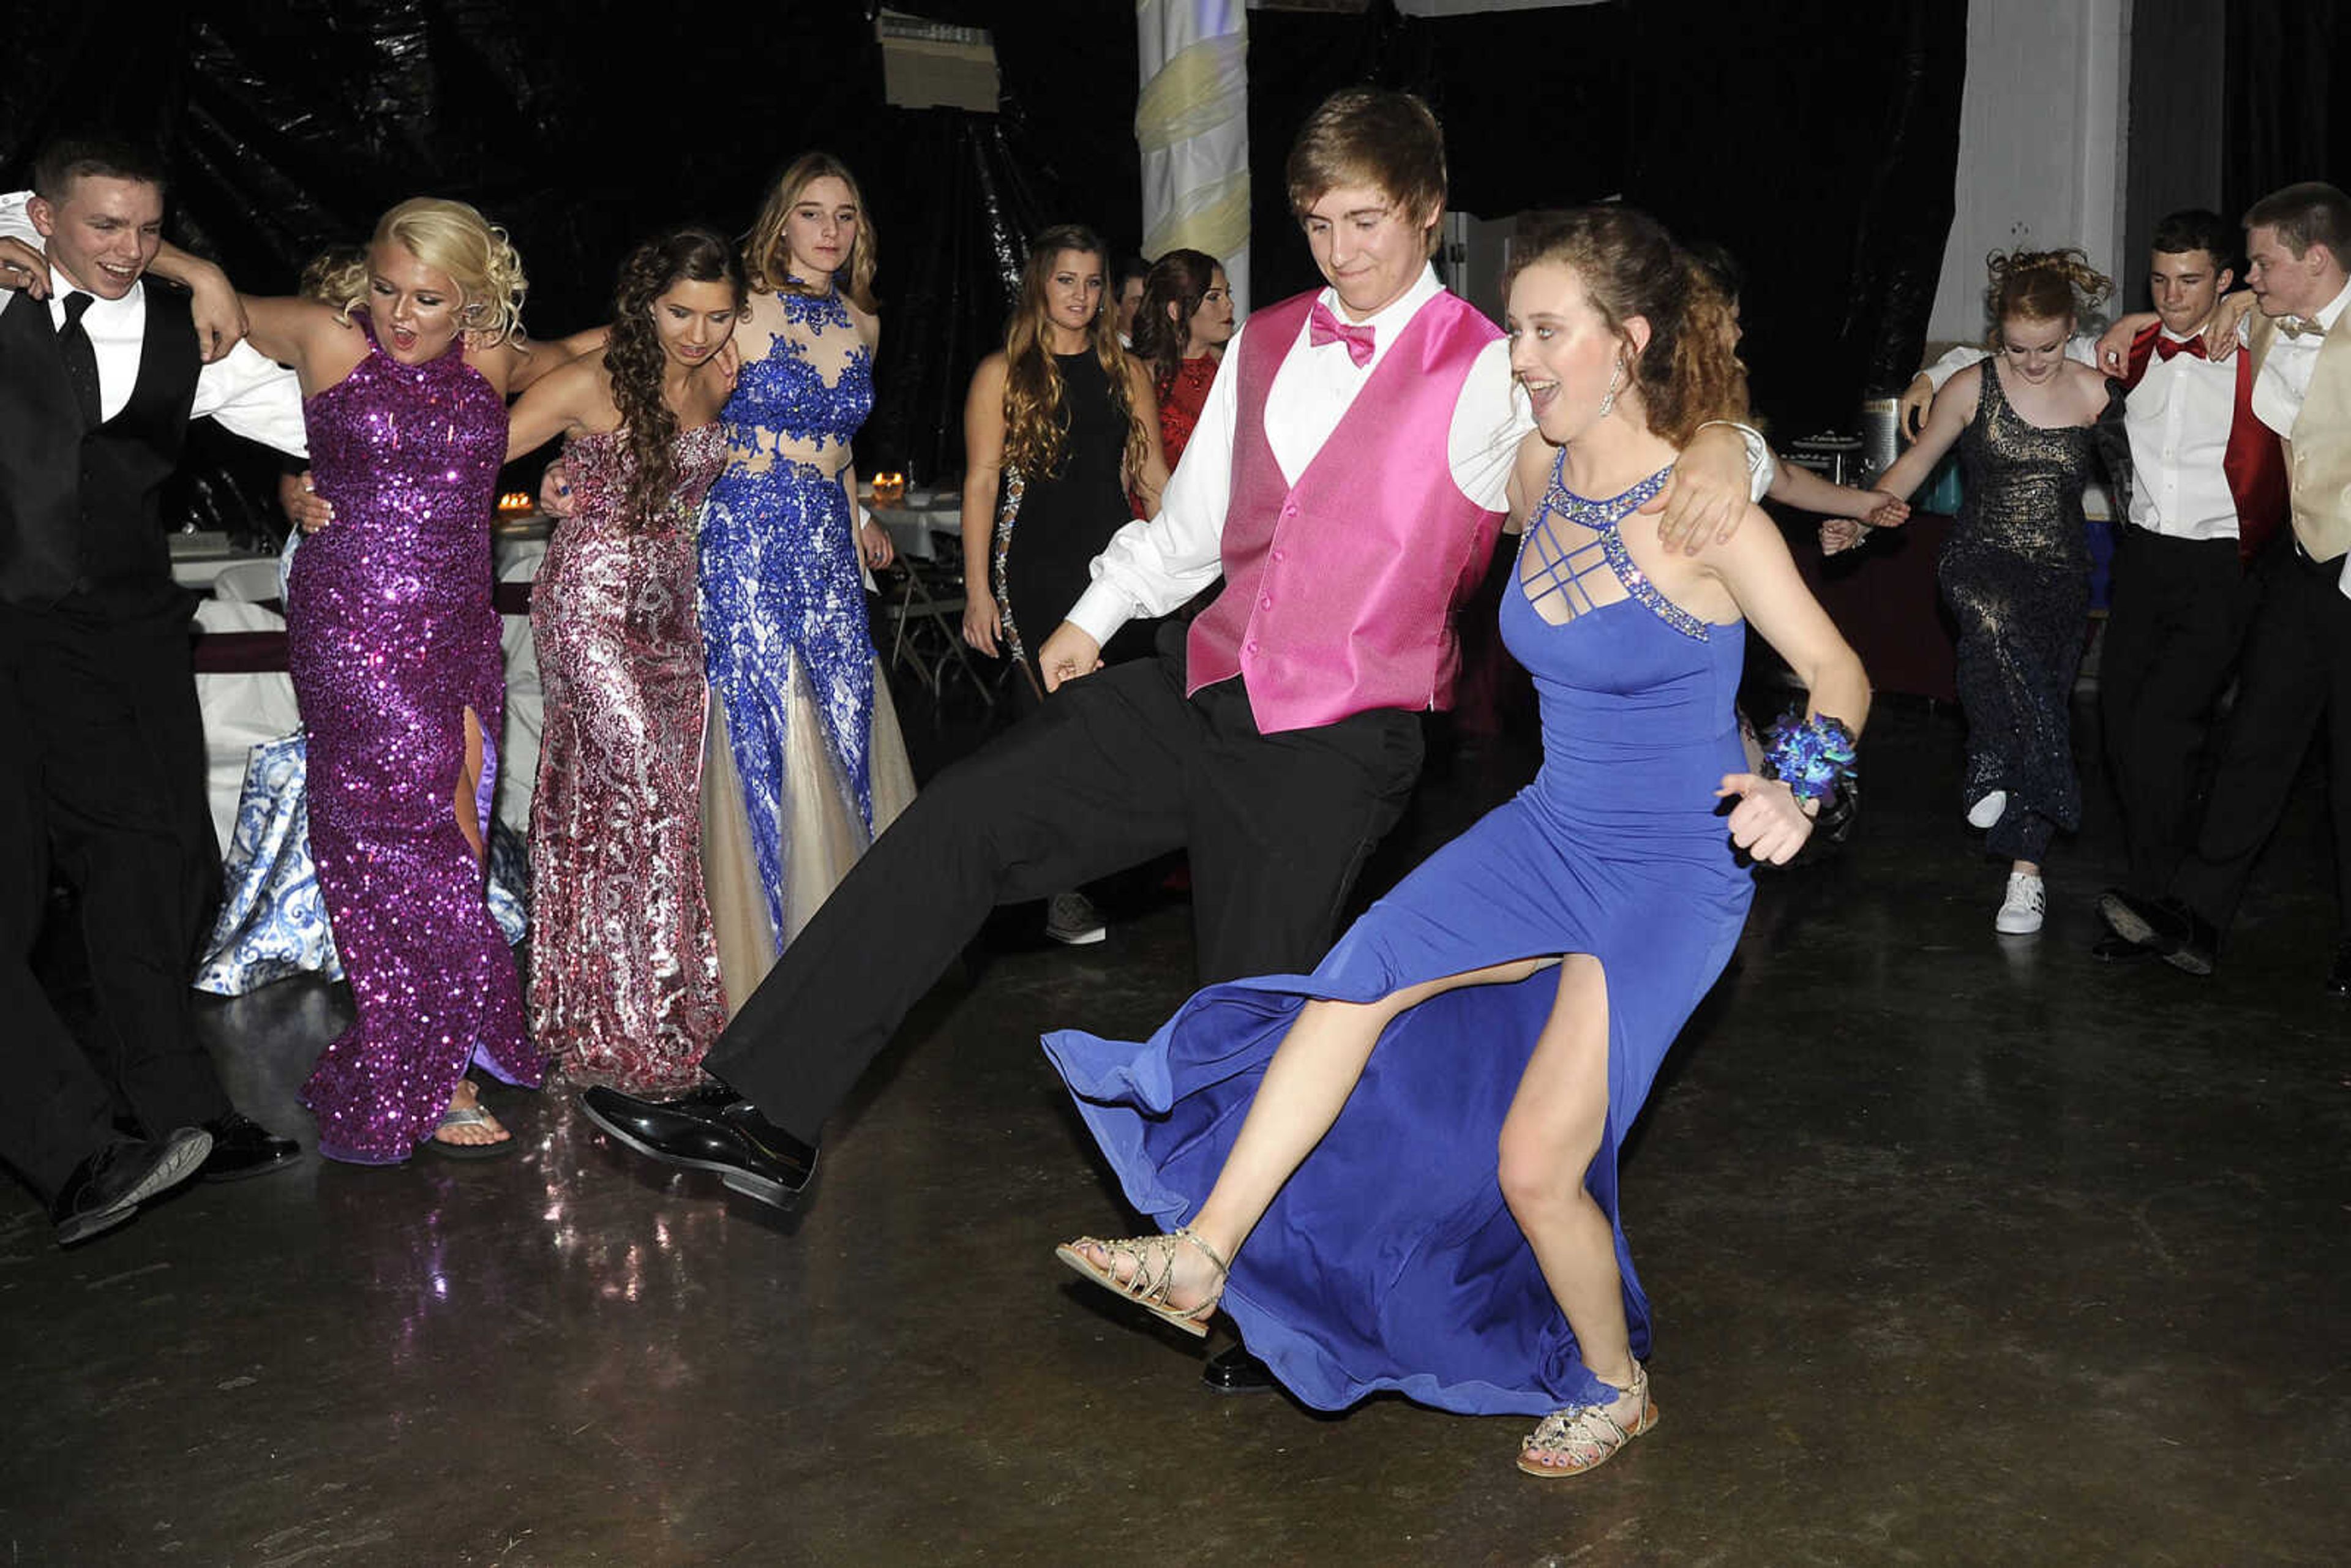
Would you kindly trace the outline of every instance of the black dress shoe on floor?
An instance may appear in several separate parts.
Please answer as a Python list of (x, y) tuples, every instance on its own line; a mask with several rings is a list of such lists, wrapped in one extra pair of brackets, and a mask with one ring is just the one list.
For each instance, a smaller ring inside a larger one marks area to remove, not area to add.
[(791, 1209), (813, 1176), (818, 1151), (767, 1120), (751, 1103), (721, 1085), (706, 1084), (674, 1099), (653, 1102), (604, 1087), (590, 1088), (579, 1098), (582, 1110), (595, 1124), (626, 1146), (664, 1164), (716, 1173), (727, 1187), (779, 1208)]
[(2212, 972), (2219, 939), (2214, 926), (2174, 897), (2151, 899), (2111, 889), (2099, 898), (2100, 913), (2115, 934), (2149, 950), (2183, 972), (2207, 977)]
[(2116, 932), (2109, 931), (2095, 941), (2090, 950), (2090, 956), (2102, 963), (2125, 965), (2153, 959), (2158, 956), (2154, 949), (2132, 941)]
[(2324, 988), (2329, 995), (2339, 998), (2351, 998), (2351, 938), (2337, 945), (2330, 969), (2324, 982)]
[(1207, 1360), (1203, 1368), (1202, 1381), (1211, 1391), (1224, 1395), (1252, 1393), (1271, 1390), (1277, 1386), (1275, 1378), (1265, 1364), (1246, 1350), (1245, 1345), (1237, 1343)]
[(211, 1135), (200, 1128), (184, 1128), (155, 1140), (120, 1138), (77, 1166), (50, 1208), (59, 1246), (74, 1246), (131, 1218), (141, 1204), (194, 1175), (211, 1150)]
[(266, 1128), (240, 1113), (234, 1112), (204, 1125), (212, 1139), (211, 1152), (203, 1163), (199, 1176), (206, 1182), (224, 1182), (248, 1178), (288, 1167), (298, 1160), (302, 1150), (297, 1141), (271, 1134)]

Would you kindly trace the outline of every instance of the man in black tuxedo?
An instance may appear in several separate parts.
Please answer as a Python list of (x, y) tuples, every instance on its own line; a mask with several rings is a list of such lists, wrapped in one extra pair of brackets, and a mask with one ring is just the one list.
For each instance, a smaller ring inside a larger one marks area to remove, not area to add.
[[(220, 858), (204, 798), (203, 736), (190, 662), (190, 596), (173, 582), (158, 500), (193, 417), (214, 414), (234, 430), (297, 454), (302, 449), (300, 405), (291, 375), (243, 346), (206, 366), (184, 297), (142, 277), (159, 245), (164, 188), (159, 164), (136, 148), (99, 141), (59, 141), (42, 151), (23, 212), (1, 211), (0, 301), (0, 1063), (11, 1088), (0, 1100), (0, 1154), (48, 1204), (60, 1244), (73, 1244), (131, 1218), (139, 1204), (194, 1175), (223, 1180), (287, 1166), (299, 1149), (235, 1111), (195, 1034), (190, 980), (217, 886)], [(89, 1038), (77, 1041), (37, 982), (28, 960), (47, 911), (52, 869), (73, 888), (97, 998)], [(47, 253), (23, 244), (23, 220)]]

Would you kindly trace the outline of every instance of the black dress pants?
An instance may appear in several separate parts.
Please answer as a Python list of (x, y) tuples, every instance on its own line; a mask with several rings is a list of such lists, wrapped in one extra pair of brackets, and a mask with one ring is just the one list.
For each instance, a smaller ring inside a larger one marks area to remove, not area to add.
[(1316, 728), (1261, 736), (1238, 679), (1185, 696), (1181, 627), (1171, 628), (1158, 657), (1116, 666), (1064, 685), (1034, 715), (933, 782), (876, 841), (791, 946), (710, 1052), (705, 1065), (793, 1135), (815, 1144), (826, 1119), (995, 904), (1038, 899), (1183, 847), (1190, 851), (1199, 970), (1203, 981), (1311, 969), (1332, 940), (1342, 906), (1367, 855), (1401, 816), (1422, 764), (1418, 714), (1378, 709)]
[(2126, 890), (2147, 898), (2162, 893), (2196, 841), (2196, 789), (2212, 732), (2212, 714), (2234, 671), (2258, 596), (2260, 579), (2241, 567), (2235, 539), (2186, 540), (2128, 526), (2117, 537), (2113, 601), (2104, 637), (2099, 676), (2101, 726), (2107, 762), (2123, 816), (2128, 859)]
[[(232, 1108), (194, 1032), (191, 980), (204, 923), (218, 892), (219, 852), (204, 795), (203, 731), (191, 670), (186, 602), (174, 595), (169, 604), (130, 615), (68, 604), (44, 612), (0, 605), (0, 1064), (10, 1088), (0, 1099), (0, 1155), (49, 1201), (78, 1163), (110, 1139), (119, 1112), (155, 1134), (225, 1116)], [(77, 1041), (38, 982), (28, 961), (45, 918), (53, 866), (73, 889), (97, 1004), (89, 1038)]]
[(2241, 660), (2238, 698), (2225, 727), (2215, 779), (2194, 849), (2174, 876), (2170, 891), (2218, 929), (2227, 929), (2253, 864), (2283, 813), (2303, 758), (2322, 719), (2330, 731), (2329, 802), (2334, 830), (2339, 921), (2351, 907), (2351, 602), (2337, 587), (2344, 560), (2314, 562), (2290, 546), (2272, 551), (2262, 564), (2261, 595)]

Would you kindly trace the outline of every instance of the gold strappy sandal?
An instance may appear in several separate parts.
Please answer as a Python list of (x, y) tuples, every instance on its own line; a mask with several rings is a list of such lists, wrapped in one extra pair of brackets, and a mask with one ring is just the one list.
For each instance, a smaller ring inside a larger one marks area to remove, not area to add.
[(1636, 1364), (1634, 1383), (1624, 1392), (1637, 1400), (1637, 1415), (1629, 1428), (1609, 1414), (1614, 1402), (1565, 1408), (1547, 1416), (1522, 1442), (1517, 1468), (1527, 1474), (1548, 1479), (1583, 1475), (1607, 1461), (1633, 1439), (1656, 1426), (1660, 1412), (1650, 1399), (1646, 1368)]
[[(1225, 1260), (1186, 1226), (1166, 1234), (1110, 1240), (1086, 1237), (1056, 1248), (1056, 1256), (1073, 1270), (1195, 1337), (1204, 1337), (1220, 1301), (1228, 1269)], [(1167, 1303), (1166, 1292), (1172, 1281), (1176, 1244), (1187, 1243), (1208, 1260), (1217, 1271), (1208, 1297), (1194, 1307), (1180, 1310)], [(1104, 1260), (1100, 1264), (1084, 1255), (1086, 1248), (1100, 1249)], [(1132, 1263), (1123, 1279), (1119, 1269), (1123, 1261)]]

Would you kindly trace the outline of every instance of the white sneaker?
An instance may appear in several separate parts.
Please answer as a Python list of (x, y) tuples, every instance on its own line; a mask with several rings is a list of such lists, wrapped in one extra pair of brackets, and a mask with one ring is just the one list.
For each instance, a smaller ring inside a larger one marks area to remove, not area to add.
[(2046, 904), (2043, 879), (2036, 873), (2011, 872), (2008, 877), (2004, 898), (1996, 916), (1995, 926), (1997, 932), (2003, 935), (2022, 935), (2037, 933), (2043, 926)]
[(1978, 830), (1989, 830), (1996, 824), (2004, 814), (2008, 798), (2004, 790), (1995, 789), (1986, 794), (1967, 810), (1966, 819), (1970, 826)]

